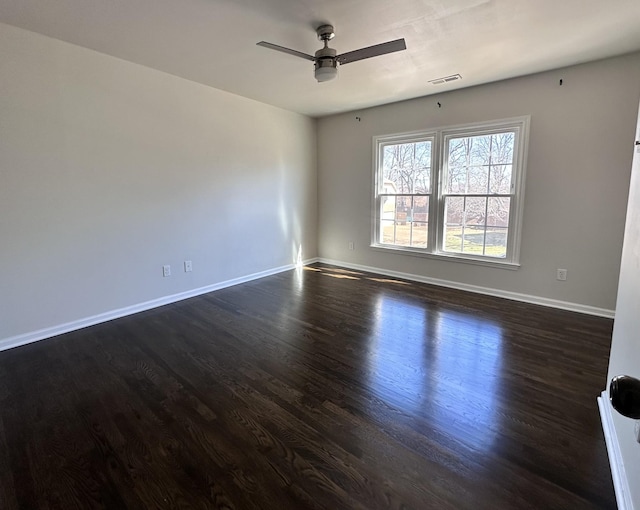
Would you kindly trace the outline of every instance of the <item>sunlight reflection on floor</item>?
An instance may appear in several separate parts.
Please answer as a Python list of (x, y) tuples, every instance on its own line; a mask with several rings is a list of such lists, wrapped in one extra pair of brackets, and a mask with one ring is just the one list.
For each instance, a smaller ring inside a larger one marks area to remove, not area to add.
[(428, 416), (440, 427), (451, 430), (460, 440), (472, 443), (473, 449), (489, 449), (495, 438), (495, 429), (500, 425), (500, 418), (497, 414), (497, 400), (498, 381), (502, 368), (502, 328), (492, 321), (446, 310), (438, 312), (435, 320), (429, 321), (424, 304), (405, 300), (399, 297), (382, 294), (376, 299), (376, 321), (369, 352), (371, 389), (384, 401), (409, 413), (416, 413)]

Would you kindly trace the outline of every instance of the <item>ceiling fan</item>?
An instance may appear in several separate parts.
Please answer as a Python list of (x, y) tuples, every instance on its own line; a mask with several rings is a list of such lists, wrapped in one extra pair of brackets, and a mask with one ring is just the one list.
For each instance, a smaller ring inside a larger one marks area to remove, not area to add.
[(324, 42), (324, 47), (314, 53), (316, 55), (311, 55), (268, 42), (262, 41), (257, 43), (257, 45), (306, 59), (314, 62), (315, 66), (314, 76), (318, 82), (323, 82), (331, 80), (337, 76), (338, 66), (373, 57), (407, 49), (404, 39), (399, 39), (383, 43), (337, 55), (335, 50), (328, 46), (329, 41), (335, 37), (334, 26), (325, 24), (318, 27), (316, 31), (319, 40)]

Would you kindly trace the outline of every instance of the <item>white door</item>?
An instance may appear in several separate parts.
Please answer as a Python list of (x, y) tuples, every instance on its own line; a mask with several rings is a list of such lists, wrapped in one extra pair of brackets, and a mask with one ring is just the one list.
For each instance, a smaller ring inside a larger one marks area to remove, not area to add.
[[(629, 375), (640, 379), (640, 111), (636, 132), (631, 179), (619, 284), (609, 369), (608, 380), (617, 375)], [(622, 468), (622, 477), (616, 491), (620, 507), (640, 510), (640, 444), (635, 441), (634, 420), (625, 418), (612, 410), (614, 440), (619, 446)]]

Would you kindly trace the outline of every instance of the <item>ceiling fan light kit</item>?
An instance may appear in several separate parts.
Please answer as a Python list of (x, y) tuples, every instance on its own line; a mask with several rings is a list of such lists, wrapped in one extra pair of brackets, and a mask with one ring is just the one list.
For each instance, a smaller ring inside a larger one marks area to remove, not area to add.
[(315, 78), (318, 82), (322, 82), (329, 81), (337, 77), (338, 71), (337, 67), (338, 63), (333, 59), (317, 59), (315, 65), (314, 74)]
[(319, 40), (324, 42), (324, 47), (315, 52), (314, 56), (271, 43), (260, 41), (257, 45), (285, 53), (314, 62), (314, 76), (318, 82), (324, 82), (332, 80), (337, 76), (338, 70), (338, 65), (343, 65), (357, 61), (398, 51), (406, 50), (406, 45), (404, 39), (400, 39), (364, 48), (339, 55), (338, 56), (336, 50), (328, 46), (329, 41), (335, 37), (334, 29), (332, 25), (325, 24), (318, 27), (316, 31)]
[(337, 76), (338, 68), (338, 62), (336, 58), (337, 53), (335, 49), (329, 48), (328, 43), (335, 35), (332, 25), (323, 25), (317, 28), (318, 39), (324, 42), (324, 47), (315, 53), (314, 75), (318, 82), (325, 82), (333, 79)]

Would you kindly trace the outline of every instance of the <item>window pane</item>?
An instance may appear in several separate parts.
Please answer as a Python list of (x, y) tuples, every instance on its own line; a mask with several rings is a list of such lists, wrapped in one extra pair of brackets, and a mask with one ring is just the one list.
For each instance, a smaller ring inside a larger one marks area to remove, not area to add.
[(411, 246), (424, 248), (427, 247), (428, 237), (428, 227), (427, 223), (419, 222), (412, 222), (412, 239)]
[(463, 253), (467, 253), (480, 255), (484, 254), (485, 229), (486, 219), (486, 212), (487, 198), (467, 198), (465, 202), (465, 207), (463, 227)]
[(490, 184), (489, 193), (508, 194), (511, 192), (512, 165), (503, 164), (505, 165), (492, 165), (490, 172)]
[(454, 194), (462, 194), (466, 192), (466, 188), (467, 178), (465, 167), (449, 167), (447, 174), (447, 181), (445, 189), (445, 193)]
[(515, 133), (511, 132), (501, 133), (492, 135), (491, 144), (491, 163), (494, 164), (498, 163), (511, 164), (513, 163), (513, 156)]
[(410, 215), (411, 210), (411, 206), (412, 196), (400, 196), (396, 197), (396, 201), (395, 218), (398, 224), (404, 225), (407, 221), (407, 219)]
[(394, 221), (381, 220), (380, 225), (380, 229), (379, 238), (381, 243), (386, 244), (394, 244), (395, 240), (394, 225)]
[(402, 246), (411, 246), (411, 222), (403, 221), (397, 221), (395, 226), (396, 232), (395, 245)]
[(449, 167), (455, 167), (480, 166), (490, 164), (491, 144), (491, 135), (484, 135), (482, 136), (477, 136), (458, 138), (453, 138), (449, 140)]
[(445, 200), (445, 217), (443, 250), (451, 252), (462, 252), (462, 229), (464, 209), (464, 203), (465, 199), (462, 197), (447, 197)]
[(415, 193), (430, 193), (431, 173), (431, 141), (416, 142), (383, 146), (382, 159), (383, 181), (383, 188), (388, 188), (388, 193), (410, 194)]
[(490, 257), (505, 258), (507, 250), (507, 239), (508, 229), (500, 227), (491, 228), (487, 227), (486, 242), (485, 255)]
[(429, 204), (429, 196), (415, 196), (413, 202), (413, 209), (412, 220), (418, 222), (428, 222)]
[(396, 202), (396, 197), (390, 196), (383, 196), (380, 200), (380, 220), (395, 220)]
[(428, 219), (429, 197), (425, 196), (413, 196), (413, 202), (412, 213), (411, 217), (412, 221), (411, 246), (418, 247), (426, 247), (428, 239)]
[(511, 199), (508, 197), (491, 197), (488, 202), (487, 221), (487, 225), (491, 227), (508, 227), (509, 221)]
[(507, 249), (508, 229), (511, 199), (507, 197), (490, 197), (488, 201), (487, 228), (485, 254), (489, 256), (502, 258), (506, 258)]
[(488, 189), (489, 168), (486, 166), (474, 166), (470, 167), (466, 167), (466, 177), (467, 185), (465, 193), (477, 194), (476, 193), (486, 194)]

